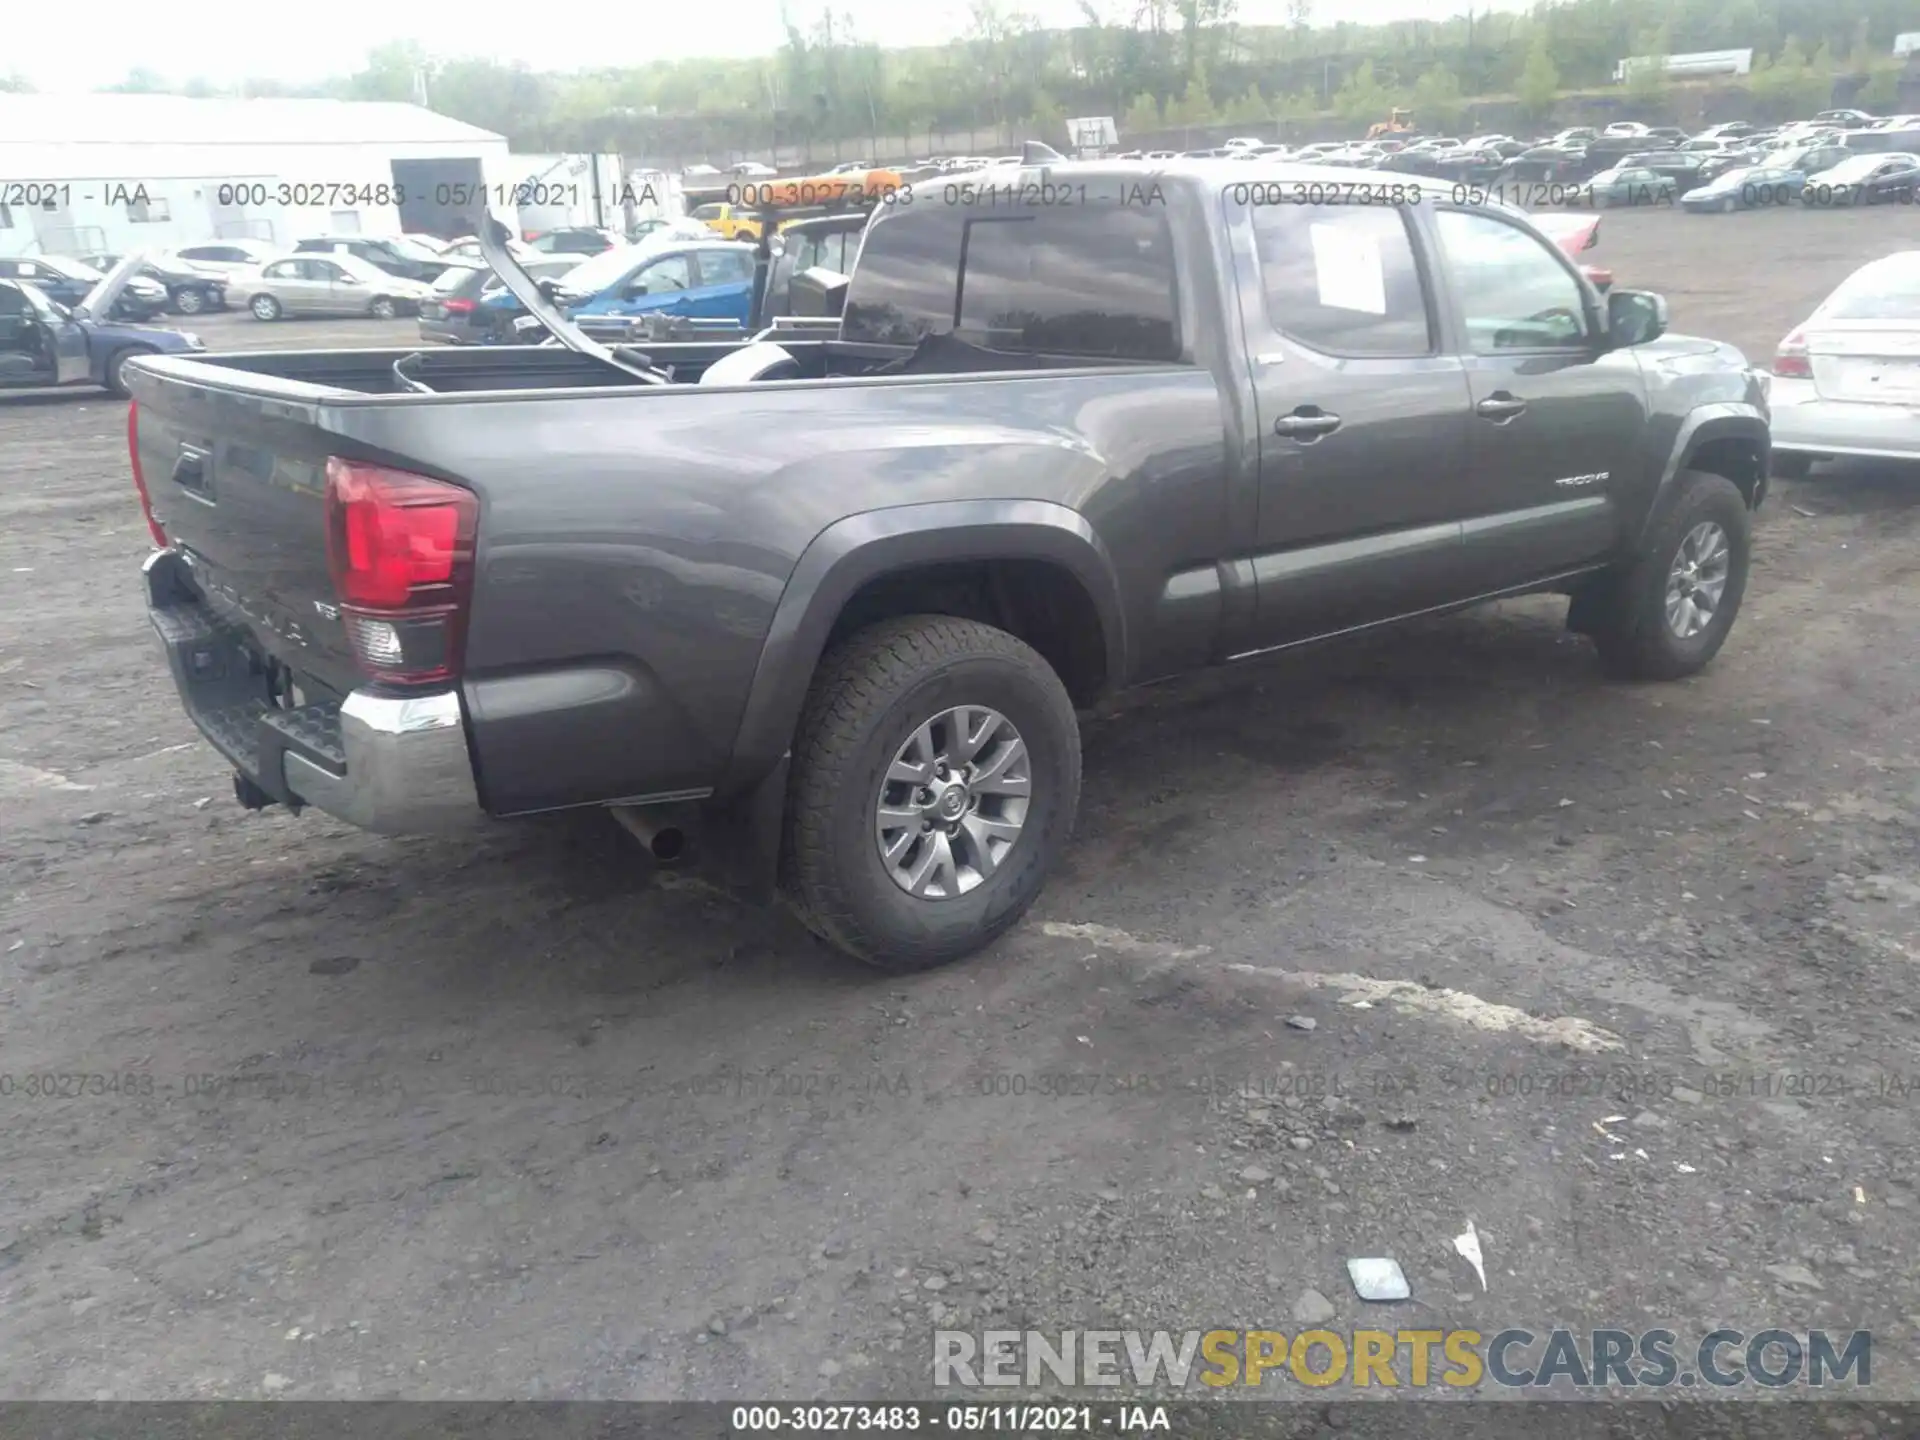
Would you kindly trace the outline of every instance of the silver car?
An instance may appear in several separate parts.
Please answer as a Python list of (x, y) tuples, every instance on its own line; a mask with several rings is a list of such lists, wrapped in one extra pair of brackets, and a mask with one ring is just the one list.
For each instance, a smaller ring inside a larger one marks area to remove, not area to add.
[(351, 255), (305, 253), (285, 256), (232, 279), (227, 290), (230, 303), (244, 306), (259, 320), (272, 321), (287, 315), (361, 315), (384, 319), (415, 311), (431, 294), (431, 287), (423, 282), (397, 277)]
[(1859, 268), (1781, 342), (1774, 360), (1771, 384), (1772, 434), (1776, 473), (1804, 477), (1814, 460), (1834, 456), (1920, 460), (1920, 249), (1893, 253)]

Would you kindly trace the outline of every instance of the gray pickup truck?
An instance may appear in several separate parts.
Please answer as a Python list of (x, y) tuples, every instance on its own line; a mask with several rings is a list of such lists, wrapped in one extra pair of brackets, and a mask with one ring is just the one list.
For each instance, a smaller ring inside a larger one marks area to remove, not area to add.
[(494, 237), (493, 262), (564, 346), (145, 358), (128, 369), (132, 464), (157, 549), (144, 566), (152, 617), (189, 715), (234, 768), (243, 804), (316, 807), (375, 832), (422, 833), (573, 807), (612, 807), (664, 857), (687, 838), (780, 889), (815, 932), (852, 955), (896, 972), (943, 964), (990, 942), (1033, 902), (1070, 833), (1082, 780), (1076, 711), (1119, 688), (1502, 596), (1556, 591), (1614, 673), (1665, 680), (1699, 671), (1720, 649), (1739, 609), (1770, 459), (1765, 381), (1728, 345), (1669, 334), (1658, 296), (1616, 289), (1605, 299), (1521, 213), (1467, 206), (1372, 173), (1211, 161), (1065, 163), (1052, 158), (904, 190), (868, 224), (834, 335), (606, 349), (556, 315)]

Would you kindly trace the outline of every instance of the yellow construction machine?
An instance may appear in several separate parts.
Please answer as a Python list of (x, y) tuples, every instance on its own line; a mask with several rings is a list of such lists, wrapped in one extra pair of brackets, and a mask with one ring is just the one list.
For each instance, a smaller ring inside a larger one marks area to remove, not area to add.
[(1413, 129), (1411, 110), (1394, 107), (1388, 120), (1374, 124), (1367, 133), (1366, 139), (1373, 140), (1388, 136), (1407, 133)]

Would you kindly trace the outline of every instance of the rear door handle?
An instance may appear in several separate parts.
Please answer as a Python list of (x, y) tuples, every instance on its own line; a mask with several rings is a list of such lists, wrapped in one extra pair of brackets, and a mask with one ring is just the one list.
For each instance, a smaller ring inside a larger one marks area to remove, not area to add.
[(1342, 423), (1340, 417), (1315, 410), (1310, 411), (1303, 407), (1299, 411), (1277, 418), (1274, 425), (1274, 433), (1279, 436), (1310, 442), (1338, 429)]
[(1527, 402), (1502, 390), (1480, 402), (1476, 407), (1476, 414), (1497, 423), (1503, 423), (1515, 418), (1527, 409)]

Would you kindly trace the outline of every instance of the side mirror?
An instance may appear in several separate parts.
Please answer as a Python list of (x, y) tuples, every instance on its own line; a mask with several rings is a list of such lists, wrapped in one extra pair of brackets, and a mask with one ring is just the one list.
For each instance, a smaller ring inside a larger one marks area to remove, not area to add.
[(1649, 291), (1611, 289), (1606, 296), (1609, 340), (1616, 349), (1647, 343), (1662, 336), (1668, 328), (1668, 306), (1663, 296)]

